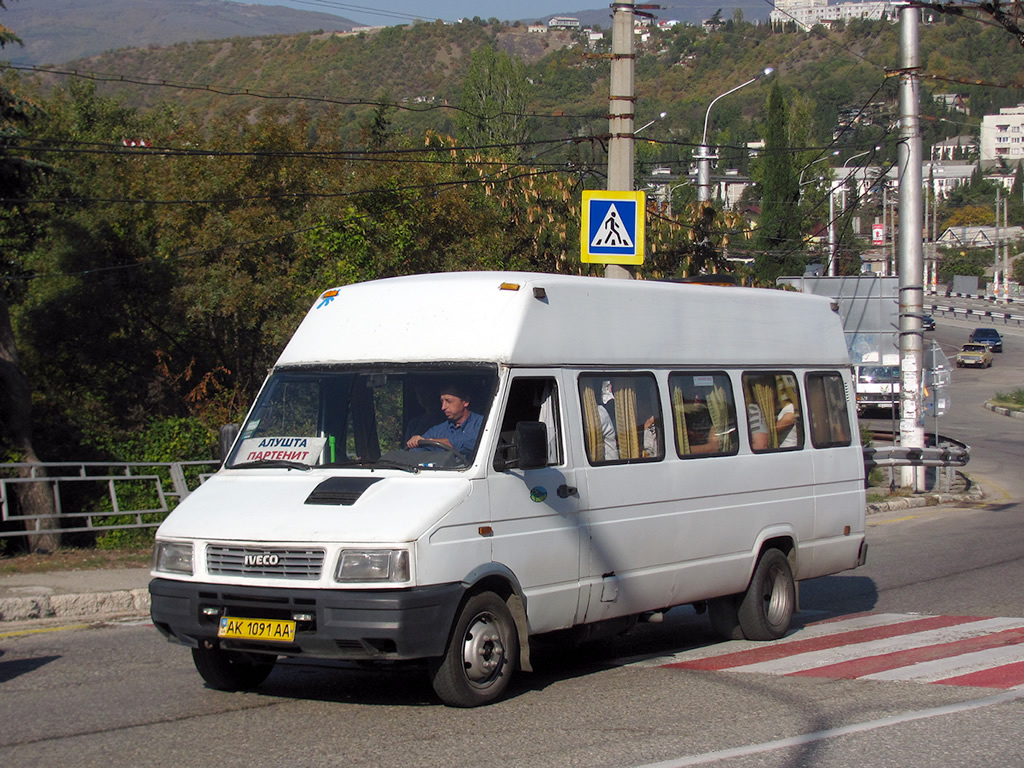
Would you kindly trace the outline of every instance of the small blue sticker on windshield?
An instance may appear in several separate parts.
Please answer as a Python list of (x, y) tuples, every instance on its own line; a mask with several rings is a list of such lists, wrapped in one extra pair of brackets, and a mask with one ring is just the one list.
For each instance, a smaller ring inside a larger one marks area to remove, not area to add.
[(531, 500), (537, 503), (545, 501), (548, 495), (546, 489), (540, 486), (531, 489), (530, 496)]

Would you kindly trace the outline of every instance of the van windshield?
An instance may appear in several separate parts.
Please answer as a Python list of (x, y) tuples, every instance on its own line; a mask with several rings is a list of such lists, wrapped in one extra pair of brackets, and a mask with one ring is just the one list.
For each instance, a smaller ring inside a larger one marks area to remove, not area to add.
[(497, 366), (464, 366), (442, 364), (404, 368), (384, 367), (314, 369), (302, 367), (272, 372), (246, 421), (226, 466), (232, 469), (275, 467), (306, 470), (318, 467), (396, 468), (411, 471), (467, 468), (473, 461), (497, 383)]
[(896, 383), (900, 381), (900, 370), (898, 366), (862, 366), (859, 370), (859, 381), (862, 383)]

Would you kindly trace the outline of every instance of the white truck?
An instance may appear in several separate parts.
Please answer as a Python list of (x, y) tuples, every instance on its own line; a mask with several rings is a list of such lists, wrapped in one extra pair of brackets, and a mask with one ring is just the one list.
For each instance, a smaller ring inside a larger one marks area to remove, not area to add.
[(590, 638), (687, 603), (706, 611), (722, 637), (770, 640), (786, 634), (797, 603), (795, 582), (856, 567), (865, 561), (864, 463), (855, 427), (853, 385), (842, 326), (828, 299), (776, 291), (536, 274), (483, 272), (402, 277), (331, 289), (321, 294), (272, 368), (222, 468), (174, 510), (158, 529), (150, 589), (153, 622), (166, 637), (191, 648), (195, 666), (211, 688), (237, 690), (261, 686), (280, 656), (387, 662), (422, 661), (442, 702), (455, 706), (483, 705), (501, 696), (516, 670), (530, 671), (531, 638), (565, 629)]

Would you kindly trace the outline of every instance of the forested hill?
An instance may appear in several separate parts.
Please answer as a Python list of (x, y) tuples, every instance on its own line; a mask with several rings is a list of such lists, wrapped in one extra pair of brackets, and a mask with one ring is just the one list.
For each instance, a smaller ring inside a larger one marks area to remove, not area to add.
[[(80, 74), (93, 73), (102, 81), (100, 93), (114, 95), (125, 106), (146, 110), (165, 103), (194, 112), (201, 123), (225, 114), (252, 113), (267, 105), (269, 97), (292, 108), (315, 109), (317, 103), (343, 103), (339, 130), (351, 130), (372, 111), (358, 102), (394, 102), (404, 107), (392, 118), (397, 129), (421, 136), (424, 129), (453, 132), (452, 112), (442, 107), (457, 104), (473, 50), (490, 45), (506, 51), (527, 65), (529, 109), (537, 114), (606, 115), (609, 62), (600, 56), (601, 47), (587, 50), (569, 33), (530, 34), (523, 25), (451, 24), (436, 22), (351, 34), (327, 32), (231, 39), (116, 51), (69, 64)], [(637, 121), (642, 122), (665, 110), (669, 114), (657, 130), (683, 140), (698, 138), (706, 107), (715, 96), (768, 66), (776, 67), (775, 81), (795, 97), (794, 102), (812, 124), (810, 134), (822, 140), (832, 134), (844, 111), (868, 108), (867, 119), (877, 121), (895, 117), (896, 78), (888, 76), (899, 66), (899, 26), (883, 22), (852, 22), (837, 30), (779, 31), (764, 25), (730, 21), (716, 33), (685, 25), (658, 32), (639, 48), (636, 67)], [(925, 125), (930, 140), (972, 131), (968, 118), (932, 108), (930, 94), (952, 92), (967, 95), (974, 127), (980, 114), (1020, 101), (1024, 83), (1024, 50), (1013, 36), (996, 27), (941, 16), (936, 23), (921, 26), (920, 45), (923, 68), (923, 113), (948, 120)], [(759, 137), (755, 119), (764, 104), (766, 90), (750, 87), (717, 105), (712, 125), (718, 142), (738, 144)], [(544, 121), (534, 129), (548, 135), (602, 133), (607, 121), (566, 118), (560, 126)], [(260, 95), (250, 99), (227, 95), (241, 92)]]

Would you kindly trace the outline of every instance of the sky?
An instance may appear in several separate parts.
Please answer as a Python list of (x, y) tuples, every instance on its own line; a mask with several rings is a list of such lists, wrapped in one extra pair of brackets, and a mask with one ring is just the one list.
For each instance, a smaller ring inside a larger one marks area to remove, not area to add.
[(573, 10), (600, 9), (610, 5), (609, 0), (568, 0), (563, 8), (559, 0), (443, 0), (433, 3), (416, 0), (368, 0), (364, 2), (343, 2), (339, 0), (241, 0), (266, 5), (281, 5), (302, 10), (333, 13), (367, 25), (387, 25), (409, 23), (416, 20), (433, 21), (439, 18), (448, 21), (477, 16), (485, 19), (494, 17), (503, 20), (527, 19), (532, 20), (545, 20), (554, 14)]

